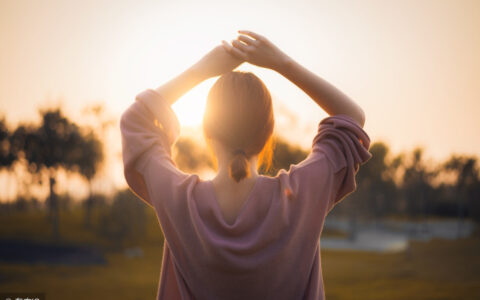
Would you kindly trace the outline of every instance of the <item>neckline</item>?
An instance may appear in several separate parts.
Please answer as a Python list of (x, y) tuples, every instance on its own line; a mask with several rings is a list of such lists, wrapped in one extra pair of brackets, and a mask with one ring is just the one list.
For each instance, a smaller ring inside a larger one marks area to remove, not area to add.
[(212, 199), (214, 212), (217, 218), (221, 224), (225, 227), (229, 229), (235, 228), (239, 223), (244, 211), (249, 203), (256, 192), (259, 182), (264, 176), (259, 174), (246, 198), (242, 204), (232, 224), (230, 224), (226, 221), (222, 211), (216, 194), (212, 179), (208, 181), (210, 187), (210, 191), (212, 196), (211, 199)]

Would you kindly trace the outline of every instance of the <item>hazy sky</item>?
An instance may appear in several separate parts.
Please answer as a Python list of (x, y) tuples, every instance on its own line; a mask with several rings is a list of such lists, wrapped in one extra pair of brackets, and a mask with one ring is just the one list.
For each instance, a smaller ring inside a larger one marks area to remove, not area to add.
[[(78, 117), (80, 109), (93, 102), (105, 102), (108, 109), (117, 118), (143, 89), (157, 86), (185, 69), (222, 40), (236, 38), (236, 29), (250, 29), (266, 36), (292, 57), (343, 91), (363, 107), (367, 117), (365, 129), (373, 141), (386, 140), (394, 152), (409, 150), (418, 145), (426, 147), (426, 155), (441, 159), (452, 153), (480, 154), (480, 1), (429, 0), (403, 1), (263, 1), (39, 1), (0, 0), (0, 109), (11, 123), (37, 118), (37, 108), (62, 102), (68, 113)], [(327, 115), (296, 87), (274, 72), (246, 65), (240, 69), (252, 71), (261, 77), (274, 96), (277, 119), (276, 132), (304, 146), (309, 147), (319, 121)], [(201, 121), (206, 94), (213, 81), (210, 79), (173, 106), (184, 126), (198, 126)], [(119, 159), (120, 142), (111, 144), (109, 149), (114, 161)]]

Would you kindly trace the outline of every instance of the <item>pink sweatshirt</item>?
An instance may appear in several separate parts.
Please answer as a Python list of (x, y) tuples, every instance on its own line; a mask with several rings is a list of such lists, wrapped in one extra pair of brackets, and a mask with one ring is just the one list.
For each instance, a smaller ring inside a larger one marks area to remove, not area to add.
[(208, 300), (261, 299), (266, 300), (325, 299), (320, 254), (320, 238), (325, 218), (334, 205), (356, 189), (355, 176), (360, 166), (373, 156), (369, 151), (370, 139), (366, 132), (348, 115), (338, 115), (325, 118), (319, 123), (318, 132), (314, 138), (310, 155), (303, 161), (290, 167), (288, 171), (282, 169), (275, 177), (259, 176), (233, 225), (229, 225), (224, 219), (210, 180), (201, 180), (197, 174), (188, 174), (177, 169), (171, 157), (171, 148), (180, 132), (178, 119), (166, 101), (154, 89), (148, 89), (137, 95), (136, 100), (122, 115), (120, 125), (121, 129), (125, 178), (130, 188), (141, 198), (152, 206), (155, 210), (165, 238), (162, 266), (157, 299), (187, 299)]

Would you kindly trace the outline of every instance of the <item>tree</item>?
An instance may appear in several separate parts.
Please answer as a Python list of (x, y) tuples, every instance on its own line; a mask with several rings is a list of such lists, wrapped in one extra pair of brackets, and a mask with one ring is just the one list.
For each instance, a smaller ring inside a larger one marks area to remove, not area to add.
[(427, 168), (423, 158), (424, 148), (417, 147), (412, 152), (409, 163), (405, 167), (402, 184), (403, 194), (406, 204), (407, 213), (415, 218), (419, 218), (421, 214), (426, 215), (429, 211), (429, 200), (432, 201), (434, 194), (434, 189), (432, 185), (432, 181), (438, 174), (438, 170), (433, 168)]
[[(372, 144), (369, 150), (372, 154), (371, 160), (361, 167), (356, 177), (357, 185), (357, 189), (356, 193), (359, 203), (364, 204), (364, 213), (375, 217), (376, 219), (384, 217), (387, 213), (391, 213), (396, 210), (396, 201), (398, 189), (395, 180), (397, 171), (403, 160), (403, 156), (399, 155), (390, 159), (389, 154), (390, 150), (387, 144), (383, 142), (377, 142)], [(358, 207), (352, 211), (358, 212), (362, 209)]]
[(1, 117), (0, 122), (0, 171), (3, 169), (10, 169), (18, 158), (17, 154), (14, 149), (13, 145), (13, 134), (9, 130), (5, 119)]
[(101, 218), (98, 227), (99, 232), (107, 238), (113, 241), (117, 247), (125, 246), (126, 242), (133, 243), (138, 243), (145, 236), (147, 223), (146, 218), (145, 206), (143, 202), (138, 199), (129, 189), (116, 192), (112, 205), (104, 214)]
[(82, 161), (88, 160), (83, 152), (87, 143), (78, 126), (67, 118), (59, 108), (41, 111), (42, 121), (38, 127), (31, 125), (22, 125), (17, 128), (14, 133), (15, 147), (22, 152), (28, 166), (30, 173), (41, 179), (45, 174), (48, 178), (49, 184), (49, 196), (47, 202), (47, 206), (49, 209), (49, 217), (52, 223), (53, 236), (55, 240), (60, 240), (59, 221), (59, 206), (58, 199), (55, 194), (56, 175), (59, 169), (73, 170), (83, 168)]
[(467, 206), (472, 214), (475, 214), (478, 208), (479, 192), (479, 187), (480, 179), (479, 170), (477, 166), (477, 160), (475, 157), (461, 156), (453, 154), (443, 165), (444, 172), (453, 172), (455, 176), (454, 189), (456, 193), (455, 197), (457, 204), (457, 216), (459, 224), (459, 232), (462, 221), (467, 215)]
[(289, 170), (291, 164), (296, 164), (302, 161), (308, 156), (309, 152), (296, 145), (292, 145), (282, 138), (276, 136), (275, 140), (273, 152), (273, 159), (272, 168), (268, 170), (265, 170), (265, 166), (261, 166), (259, 173), (274, 176), (282, 169)]
[(96, 200), (101, 199), (98, 197), (94, 197), (94, 194), (92, 181), (99, 170), (104, 157), (103, 143), (100, 141), (99, 137), (104, 141), (106, 137), (106, 130), (115, 123), (112, 118), (106, 116), (106, 110), (103, 104), (95, 104), (84, 108), (83, 113), (84, 117), (90, 118), (92, 125), (86, 135), (81, 146), (84, 154), (78, 157), (79, 172), (87, 182), (89, 189), (89, 195), (84, 203), (85, 207), (84, 223), (87, 228), (91, 227), (92, 212), (93, 208), (96, 204)]
[[(78, 144), (72, 154), (72, 165), (77, 165), (79, 173), (86, 179), (89, 189), (89, 195), (85, 203), (86, 208), (84, 222), (87, 228), (91, 228), (91, 218), (94, 201), (92, 185), (92, 181), (96, 174), (100, 165), (103, 160), (104, 156), (102, 143), (100, 141), (92, 131), (91, 131), (81, 139), (77, 139)], [(81, 151), (77, 150), (81, 149)]]
[(0, 121), (0, 168), (10, 168), (17, 158), (17, 156), (14, 152), (12, 146), (12, 134), (9, 130), (7, 126), (5, 118), (1, 118)]
[(213, 170), (214, 165), (213, 161), (206, 148), (200, 147), (193, 139), (183, 137), (178, 139), (174, 146), (175, 150), (174, 160), (180, 170), (187, 172), (199, 171), (203, 168), (212, 168)]

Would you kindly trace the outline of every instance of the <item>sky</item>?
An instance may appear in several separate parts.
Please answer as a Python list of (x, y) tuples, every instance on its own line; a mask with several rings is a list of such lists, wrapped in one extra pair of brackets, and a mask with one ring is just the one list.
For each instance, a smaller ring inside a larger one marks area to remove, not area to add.
[[(104, 103), (109, 117), (117, 121), (107, 138), (108, 168), (107, 173), (115, 186), (125, 185), (122, 177), (118, 117), (134, 101), (135, 95), (147, 88), (155, 88), (183, 71), (223, 40), (233, 40), (238, 29), (252, 30), (265, 36), (291, 57), (337, 87), (360, 105), (366, 113), (365, 130), (373, 142), (384, 141), (391, 147), (392, 153), (410, 150), (417, 146), (425, 147), (425, 155), (441, 161), (452, 153), (480, 155), (480, 1), (428, 0), (406, 1), (315, 1), (303, 0), (221, 1), (217, 0), (195, 1), (77, 1), (55, 0), (44, 1), (0, 0), (0, 111), (10, 124), (38, 119), (38, 109), (60, 104), (69, 115), (82, 122), (82, 108), (95, 103)], [(310, 146), (318, 124), (327, 114), (294, 85), (273, 71), (245, 64), (239, 70), (252, 71), (263, 80), (273, 95), (276, 120), (275, 133), (305, 147)], [(208, 90), (216, 79), (210, 79), (195, 88), (173, 106), (182, 125), (182, 134), (200, 136), (199, 130)]]

